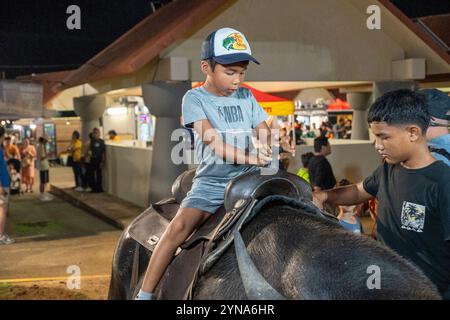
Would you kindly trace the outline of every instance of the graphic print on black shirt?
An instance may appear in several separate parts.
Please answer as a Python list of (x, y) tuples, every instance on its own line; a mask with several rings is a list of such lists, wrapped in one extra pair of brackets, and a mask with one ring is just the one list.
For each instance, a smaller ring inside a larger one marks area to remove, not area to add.
[(414, 231), (418, 232), (422, 232), (423, 230), (425, 219), (425, 210), (426, 210), (425, 206), (405, 201), (404, 200), (402, 208), (401, 217), (402, 228), (405, 229)]

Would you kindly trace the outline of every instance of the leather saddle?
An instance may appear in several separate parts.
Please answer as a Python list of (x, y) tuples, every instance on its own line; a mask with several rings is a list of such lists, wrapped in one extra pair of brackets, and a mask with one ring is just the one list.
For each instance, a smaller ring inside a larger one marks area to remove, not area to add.
[[(311, 202), (312, 198), (312, 191), (310, 185), (303, 179), (293, 174), (280, 170), (274, 175), (263, 175), (258, 172), (246, 173), (230, 181), (226, 187), (224, 197), (224, 205), (201, 226), (181, 245), (156, 290), (159, 299), (189, 299), (198, 276), (209, 270), (231, 244), (233, 240), (233, 232), (240, 229), (248, 219), (256, 203), (260, 200), (272, 195), (280, 195), (296, 200)], [(142, 246), (152, 252), (170, 222), (176, 214), (182, 201), (192, 186), (192, 181), (195, 174), (195, 168), (181, 174), (175, 181), (172, 187), (172, 198), (153, 204), (133, 221), (128, 228), (129, 235)], [(132, 271), (140, 273), (137, 269)]]

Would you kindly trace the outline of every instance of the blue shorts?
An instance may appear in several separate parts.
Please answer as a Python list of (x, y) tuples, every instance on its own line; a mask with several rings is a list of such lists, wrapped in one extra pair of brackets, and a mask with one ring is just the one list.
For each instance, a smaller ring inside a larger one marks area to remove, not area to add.
[[(180, 206), (182, 208), (194, 208), (213, 214), (224, 204), (224, 194), (227, 183), (233, 178), (213, 177), (194, 177), (192, 187), (183, 201)], [(246, 173), (259, 170), (257, 167), (250, 167), (246, 166), (240, 174)]]
[(193, 184), (191, 190), (187, 194), (180, 206), (182, 208), (188, 207), (189, 208), (194, 208), (213, 214), (223, 205), (224, 201), (224, 193), (226, 185), (229, 180), (219, 180), (207, 178), (198, 178), (193, 180)]

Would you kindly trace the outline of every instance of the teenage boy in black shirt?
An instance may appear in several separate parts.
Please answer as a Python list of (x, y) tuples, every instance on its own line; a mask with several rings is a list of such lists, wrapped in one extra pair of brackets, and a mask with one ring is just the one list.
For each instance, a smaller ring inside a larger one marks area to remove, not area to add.
[(369, 110), (368, 119), (372, 131), (376, 138), (375, 147), (385, 162), (369, 177), (357, 184), (326, 191), (314, 192), (314, 203), (321, 208), (323, 204), (348, 205), (361, 203), (375, 196), (379, 202), (377, 222), (377, 239), (416, 265), (436, 286), (444, 299), (450, 299), (450, 168), (441, 161), (437, 161), (428, 150), (425, 134), (430, 121), (425, 98), (421, 93), (405, 90), (397, 90), (386, 94), (376, 100)]

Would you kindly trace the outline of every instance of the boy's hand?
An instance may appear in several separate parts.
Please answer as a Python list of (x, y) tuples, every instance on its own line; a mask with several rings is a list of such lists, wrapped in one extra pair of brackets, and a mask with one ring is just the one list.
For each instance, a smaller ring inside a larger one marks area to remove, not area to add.
[(269, 165), (272, 159), (271, 157), (260, 154), (261, 155), (249, 155), (249, 164), (259, 166), (264, 166)]
[(313, 192), (313, 202), (319, 209), (323, 209), (324, 205), (327, 200), (328, 196), (326, 192), (324, 191), (317, 191)]
[(261, 144), (258, 149), (258, 155), (264, 157), (270, 157), (271, 159), (272, 154), (272, 150), (270, 146), (266, 144)]

